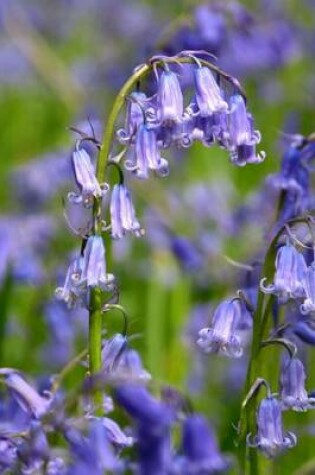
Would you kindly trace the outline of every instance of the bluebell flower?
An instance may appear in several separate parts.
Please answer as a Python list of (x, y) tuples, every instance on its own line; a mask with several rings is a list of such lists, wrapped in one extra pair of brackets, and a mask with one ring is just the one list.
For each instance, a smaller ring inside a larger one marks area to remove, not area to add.
[(301, 312), (303, 315), (311, 313), (312, 315), (315, 311), (315, 261), (306, 269), (304, 279), (303, 281), (304, 285), (304, 289), (306, 298), (303, 303), (300, 307)]
[(269, 458), (273, 458), (286, 449), (294, 447), (297, 441), (295, 434), (291, 432), (283, 433), (281, 404), (275, 397), (267, 397), (260, 402), (257, 413), (257, 435), (252, 439), (249, 433), (247, 437), (247, 446), (254, 448), (258, 448), (263, 454)]
[(92, 165), (91, 158), (83, 148), (76, 148), (72, 155), (72, 162), (75, 179), (79, 189), (79, 194), (72, 192), (68, 194), (69, 201), (73, 203), (81, 203), (88, 208), (92, 206), (94, 198), (102, 198), (108, 190), (108, 186), (101, 186), (98, 182), (95, 173), (94, 166)]
[(83, 254), (82, 261), (82, 270), (80, 278), (79, 285), (81, 287), (85, 285), (88, 288), (95, 287), (99, 287), (107, 291), (112, 289), (114, 282), (114, 276), (111, 274), (107, 274), (106, 270), (105, 249), (104, 243), (102, 237), (97, 235), (93, 235), (88, 238)]
[(199, 331), (199, 338), (196, 343), (207, 353), (218, 353), (227, 356), (237, 358), (242, 356), (243, 350), (240, 339), (236, 332), (237, 325), (241, 317), (241, 307), (238, 298), (221, 302), (215, 311), (209, 328), (204, 328)]
[(198, 414), (194, 414), (187, 417), (183, 423), (182, 434), (182, 449), (183, 457), (179, 459), (179, 467), (182, 467), (182, 473), (189, 475), (218, 474), (226, 471), (230, 464), (229, 460), (220, 453), (214, 433), (207, 421), (204, 417)]
[(136, 217), (135, 211), (129, 191), (125, 185), (121, 184), (115, 184), (112, 191), (110, 206), (111, 224), (111, 234), (114, 239), (121, 238), (127, 232), (131, 232), (138, 236), (140, 236), (143, 232), (139, 223)]
[(229, 100), (229, 106), (230, 108), (228, 116), (228, 132), (229, 136), (228, 141), (228, 147), (231, 152), (231, 161), (240, 166), (246, 165), (248, 163), (259, 163), (263, 161), (265, 157), (265, 153), (256, 154), (256, 145), (261, 141), (261, 134), (256, 130), (254, 130), (252, 116), (247, 111), (245, 101), (241, 94), (233, 94)]
[(109, 374), (109, 375), (113, 373), (117, 367), (122, 356), (126, 348), (127, 344), (127, 337), (118, 333), (111, 338), (103, 341), (102, 350), (102, 370), (105, 374)]
[(80, 287), (83, 265), (83, 257), (78, 257), (73, 260), (70, 264), (68, 269), (63, 287), (58, 287), (55, 292), (56, 298), (65, 302), (69, 308), (72, 308), (83, 301), (85, 297), (85, 290)]
[(165, 404), (153, 398), (144, 387), (136, 385), (123, 385), (116, 389), (116, 398), (118, 402), (127, 412), (135, 422), (138, 447), (139, 475), (161, 475), (169, 472), (171, 465), (171, 451), (170, 430), (173, 419), (173, 414), (170, 408)]
[(119, 141), (123, 144), (129, 144), (134, 142), (134, 138), (140, 125), (144, 124), (146, 110), (148, 109), (149, 104), (149, 100), (144, 92), (132, 92), (128, 101), (126, 110), (125, 127), (117, 131), (117, 137)]
[(88, 437), (84, 437), (81, 433), (71, 428), (67, 428), (64, 432), (65, 438), (71, 448), (73, 464), (71, 466), (71, 470), (69, 473), (77, 475), (85, 475), (88, 473), (92, 473), (96, 475), (103, 475), (104, 471), (110, 471), (113, 473), (121, 473), (122, 469), (122, 464), (115, 455), (112, 447), (109, 441), (106, 429), (101, 420), (93, 419), (90, 424), (90, 428)]
[(304, 285), (305, 272), (307, 268), (303, 255), (297, 251), (295, 247), (289, 243), (287, 243), (280, 247), (277, 253), (275, 264), (276, 270), (275, 268), (274, 282), (267, 286), (265, 284), (266, 278), (263, 278), (260, 283), (260, 288), (264, 293), (277, 295), (282, 303), (286, 302), (291, 298), (299, 298), (305, 296)]
[(13, 396), (21, 406), (27, 412), (37, 419), (42, 417), (50, 411), (53, 402), (52, 398), (48, 395), (46, 397), (42, 396), (14, 369), (2, 368), (0, 371), (0, 376), (3, 377), (6, 385), (11, 391)]
[(104, 341), (102, 352), (102, 371), (106, 378), (111, 381), (111, 383), (116, 385), (128, 382), (131, 383), (139, 383), (144, 384), (151, 380), (151, 376), (144, 368), (140, 357), (137, 351), (127, 347), (127, 338), (120, 334), (116, 334), (111, 339)]
[(209, 68), (205, 67), (197, 67), (194, 72), (195, 86), (196, 100), (200, 113), (201, 117), (207, 117), (211, 115), (216, 112), (227, 111), (228, 107), (227, 102), (223, 99), (222, 94), (220, 88), (215, 80), (213, 75)]
[(293, 357), (283, 363), (280, 376), (280, 396), (282, 409), (291, 409), (295, 411), (306, 411), (306, 410), (314, 407), (315, 403), (315, 398), (309, 397), (305, 387), (305, 383), (306, 377), (303, 362), (297, 358)]
[(168, 173), (168, 163), (165, 159), (161, 157), (158, 145), (156, 132), (155, 129), (144, 124), (139, 127), (136, 137), (135, 150), (135, 163), (130, 166), (126, 161), (126, 167), (134, 171), (139, 178), (146, 179), (149, 177), (149, 171), (152, 170), (156, 172), (160, 176), (166, 176)]
[(180, 122), (182, 118), (184, 107), (183, 103), (184, 103), (181, 87), (176, 73), (169, 70), (163, 71), (159, 79), (157, 95), (157, 117), (161, 124), (162, 123)]
[(23, 473), (31, 473), (42, 470), (44, 465), (49, 459), (50, 453), (47, 437), (40, 422), (36, 420), (31, 422), (29, 433), (27, 438), (21, 443), (18, 446), (17, 454), (19, 459), (23, 464)]

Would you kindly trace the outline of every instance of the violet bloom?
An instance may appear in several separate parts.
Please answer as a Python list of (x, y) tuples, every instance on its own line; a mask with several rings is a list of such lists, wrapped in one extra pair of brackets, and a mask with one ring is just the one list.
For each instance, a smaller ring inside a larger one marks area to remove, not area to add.
[(259, 163), (263, 161), (265, 157), (265, 153), (256, 154), (256, 144), (260, 143), (261, 137), (260, 132), (254, 129), (252, 116), (247, 111), (245, 101), (242, 95), (236, 94), (229, 98), (230, 110), (228, 116), (228, 129), (229, 137), (228, 141), (231, 152), (231, 161), (237, 165), (243, 166), (249, 163)]
[(88, 288), (93, 287), (99, 287), (107, 291), (111, 290), (114, 282), (114, 275), (106, 273), (105, 248), (102, 237), (97, 235), (93, 235), (88, 238), (83, 254), (82, 263), (82, 271), (79, 286), (86, 285)]
[(247, 446), (254, 448), (258, 448), (267, 458), (273, 458), (284, 450), (295, 446), (297, 441), (295, 434), (291, 432), (283, 433), (281, 405), (280, 403), (275, 397), (267, 397), (261, 401), (257, 413), (257, 434), (251, 441), (251, 434), (248, 434), (247, 439)]
[(303, 303), (300, 307), (301, 313), (305, 315), (305, 314), (314, 313), (315, 311), (315, 262), (313, 262), (307, 269), (305, 272), (304, 287), (306, 298)]
[(102, 198), (108, 189), (107, 187), (103, 187), (99, 184), (95, 175), (95, 171), (91, 161), (91, 159), (87, 152), (82, 148), (77, 148), (72, 155), (72, 163), (76, 182), (79, 188), (80, 192), (79, 194), (71, 192), (68, 196), (69, 201), (73, 203), (83, 203), (84, 206), (88, 208), (92, 206), (94, 198)]
[(291, 358), (283, 364), (280, 377), (280, 393), (282, 409), (291, 409), (295, 411), (306, 411), (306, 410), (314, 407), (315, 402), (315, 398), (309, 397), (305, 387), (305, 383), (306, 377), (304, 367), (302, 361), (296, 358)]
[(210, 427), (206, 419), (197, 413), (192, 415), (188, 416), (184, 422), (182, 432), (182, 446), (183, 458), (179, 460), (179, 464), (183, 469), (183, 473), (190, 475), (216, 474), (224, 472), (229, 468), (229, 462), (227, 458), (221, 455), (219, 451), (213, 430)]
[(161, 123), (180, 122), (182, 118), (183, 114), (184, 102), (180, 84), (178, 79), (176, 73), (169, 70), (162, 72), (159, 82), (157, 94), (157, 118)]
[(110, 206), (111, 224), (111, 234), (114, 239), (122, 238), (125, 233), (128, 232), (134, 233), (137, 237), (143, 233), (141, 227), (135, 215), (135, 211), (129, 191), (125, 185), (121, 184), (115, 184), (112, 191)]
[(303, 255), (297, 251), (295, 247), (289, 243), (287, 243), (279, 248), (276, 258), (275, 265), (276, 268), (273, 283), (269, 285), (265, 285), (266, 278), (263, 278), (260, 283), (260, 287), (263, 292), (267, 294), (274, 294), (278, 296), (280, 301), (283, 303), (287, 302), (291, 298), (299, 298), (304, 296), (304, 282), (305, 274), (307, 267)]
[(194, 79), (195, 79), (196, 100), (200, 113), (201, 117), (207, 117), (211, 115), (216, 112), (227, 111), (228, 105), (224, 99), (222, 98), (221, 91), (213, 76), (213, 75), (209, 68), (205, 67), (199, 67), (195, 69)]
[(196, 343), (208, 353), (218, 353), (230, 357), (237, 358), (242, 356), (243, 352), (241, 345), (240, 339), (236, 332), (237, 325), (241, 317), (241, 311), (240, 302), (236, 299), (222, 301), (215, 310), (210, 328), (204, 328), (199, 331), (199, 338)]
[(153, 398), (144, 387), (133, 385), (126, 385), (119, 387), (116, 391), (116, 398), (118, 402), (129, 414), (135, 422), (138, 445), (139, 475), (163, 475), (169, 473), (171, 462), (171, 449), (170, 430), (173, 419), (173, 414), (170, 408), (165, 404)]
[(138, 177), (143, 179), (147, 179), (149, 175), (149, 170), (153, 170), (160, 176), (166, 176), (168, 173), (168, 163), (165, 159), (161, 157), (157, 140), (156, 131), (144, 124), (139, 127), (136, 138), (135, 151), (136, 163), (133, 169)]
[(65, 430), (65, 438), (69, 444), (71, 449), (73, 464), (69, 473), (79, 475), (84, 475), (88, 473), (95, 475), (103, 475), (104, 471), (109, 471), (112, 473), (121, 473), (122, 465), (115, 455), (112, 447), (109, 441), (106, 429), (101, 420), (93, 419), (90, 426), (88, 437), (84, 437), (78, 432), (71, 428)]
[(125, 127), (117, 131), (117, 137), (119, 141), (123, 144), (130, 144), (133, 140), (139, 127), (144, 123), (145, 117), (145, 112), (149, 105), (149, 101), (146, 95), (142, 92), (133, 92), (128, 99), (127, 107), (126, 110)]
[(120, 334), (116, 334), (111, 338), (103, 342), (102, 353), (102, 371), (106, 374), (110, 374), (114, 372), (118, 364), (120, 359), (126, 348), (127, 344), (127, 337)]
[(82, 257), (78, 257), (71, 262), (68, 269), (63, 287), (58, 287), (55, 292), (56, 297), (57, 299), (65, 302), (69, 308), (75, 307), (77, 303), (81, 302), (84, 295), (79, 285), (81, 280), (83, 261)]
[(52, 402), (51, 396), (43, 397), (14, 369), (4, 368), (0, 370), (0, 376), (4, 378), (4, 383), (12, 392), (13, 396), (24, 410), (36, 418), (40, 418), (49, 412)]

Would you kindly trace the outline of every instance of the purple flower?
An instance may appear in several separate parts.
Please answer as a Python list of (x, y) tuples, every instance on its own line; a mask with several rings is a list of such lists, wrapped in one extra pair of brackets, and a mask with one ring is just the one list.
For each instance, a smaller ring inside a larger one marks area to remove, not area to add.
[(202, 416), (198, 414), (194, 414), (187, 417), (184, 422), (182, 432), (182, 445), (183, 457), (180, 461), (180, 464), (184, 470), (182, 473), (189, 475), (201, 475), (206, 473), (213, 474), (221, 473), (227, 470), (229, 466), (229, 462), (227, 458), (222, 456), (219, 451), (213, 430), (210, 427), (206, 419)]
[(256, 154), (256, 145), (260, 142), (261, 138), (260, 133), (253, 128), (253, 120), (251, 115), (247, 111), (245, 101), (242, 95), (238, 94), (230, 96), (229, 103), (230, 108), (228, 116), (228, 131), (229, 135), (228, 142), (228, 147), (231, 151), (231, 161), (240, 166), (246, 165), (246, 163), (259, 163), (263, 161), (265, 157), (265, 153), (263, 152), (259, 155)]
[(56, 298), (65, 302), (69, 308), (73, 308), (80, 302), (84, 299), (85, 293), (79, 285), (81, 280), (83, 261), (83, 257), (78, 257), (73, 260), (70, 264), (68, 269), (63, 287), (58, 287), (55, 292)]
[(119, 473), (122, 468), (122, 464), (115, 455), (109, 441), (106, 428), (101, 420), (93, 419), (90, 425), (88, 437), (81, 436), (81, 433), (71, 428), (67, 428), (65, 431), (65, 438), (69, 444), (72, 454), (73, 464), (69, 473), (77, 475), (86, 475), (86, 473), (92, 473), (96, 475), (102, 475), (106, 471), (110, 471), (114, 473)]
[(251, 441), (251, 434), (248, 434), (247, 439), (247, 445), (250, 447), (257, 448), (264, 453), (263, 454), (269, 458), (273, 458), (284, 450), (295, 446), (297, 441), (295, 434), (289, 432), (283, 434), (281, 404), (275, 397), (267, 397), (260, 402), (257, 413), (257, 434)]
[(79, 283), (80, 287), (84, 286), (91, 287), (99, 287), (105, 290), (111, 290), (114, 280), (114, 275), (106, 273), (105, 249), (102, 236), (93, 235), (88, 238), (83, 254), (82, 263), (82, 270)]
[(84, 206), (90, 208), (93, 204), (93, 198), (102, 198), (107, 191), (107, 186), (102, 187), (98, 182), (95, 175), (95, 171), (91, 161), (91, 159), (87, 152), (82, 148), (76, 148), (72, 155), (72, 162), (75, 178), (80, 191), (79, 195), (72, 192), (68, 194), (69, 201), (73, 203), (83, 203)]
[(157, 96), (157, 118), (161, 123), (180, 122), (182, 118), (183, 114), (183, 96), (180, 84), (176, 74), (168, 69), (167, 71), (163, 71), (159, 80)]
[(149, 105), (149, 101), (146, 95), (142, 92), (133, 92), (130, 96), (128, 100), (126, 112), (125, 124), (125, 128), (117, 130), (117, 136), (119, 141), (123, 144), (128, 144), (132, 142), (135, 136), (140, 125), (144, 124), (145, 117), (145, 113)]
[(51, 397), (44, 397), (39, 394), (17, 371), (13, 369), (5, 368), (0, 369), (0, 374), (4, 379), (6, 386), (11, 390), (13, 395), (22, 408), (36, 418), (40, 418), (49, 412), (51, 407), (52, 401)]
[(282, 303), (286, 302), (291, 298), (298, 298), (303, 297), (305, 292), (303, 284), (306, 270), (306, 264), (303, 255), (296, 250), (294, 246), (288, 243), (279, 248), (277, 253), (275, 265), (276, 269), (273, 284), (266, 286), (265, 284), (266, 278), (263, 278), (260, 283), (260, 287), (263, 292), (269, 294), (274, 294), (278, 296)]
[(305, 272), (304, 283), (304, 287), (306, 298), (303, 303), (300, 307), (301, 312), (303, 315), (315, 312), (315, 262), (313, 262), (307, 269)]
[(282, 366), (280, 378), (280, 393), (282, 409), (291, 409), (295, 411), (306, 411), (306, 410), (314, 407), (315, 402), (315, 398), (309, 397), (305, 387), (305, 383), (306, 377), (304, 367), (302, 361), (293, 357), (287, 361), (286, 360)]
[(136, 137), (135, 152), (136, 163), (130, 167), (126, 161), (126, 166), (134, 171), (139, 178), (147, 179), (149, 175), (149, 170), (153, 170), (160, 176), (166, 176), (168, 173), (168, 164), (166, 160), (161, 157), (157, 140), (156, 131), (144, 124), (139, 127)]
[(221, 91), (213, 76), (212, 72), (206, 67), (199, 67), (195, 69), (195, 76), (194, 74), (195, 82), (196, 100), (201, 116), (206, 118), (216, 112), (227, 111), (228, 105), (222, 97)]
[(113, 373), (117, 367), (120, 359), (122, 355), (126, 348), (127, 340), (126, 336), (120, 334), (116, 334), (111, 338), (103, 342), (102, 353), (102, 370), (105, 374), (109, 374), (109, 375)]
[(204, 328), (199, 331), (199, 338), (197, 341), (198, 345), (208, 353), (218, 353), (230, 357), (237, 358), (242, 356), (243, 352), (239, 336), (237, 336), (236, 331), (237, 325), (241, 317), (241, 307), (238, 299), (224, 300), (216, 309), (213, 316), (210, 328)]
[(143, 367), (141, 359), (137, 351), (127, 347), (127, 338), (121, 334), (117, 334), (110, 339), (105, 341), (102, 351), (102, 370), (106, 378), (110, 380), (112, 384), (133, 383), (147, 383), (151, 378), (151, 376)]
[(116, 391), (116, 398), (119, 404), (127, 411), (134, 421), (136, 425), (136, 432), (138, 444), (139, 466), (139, 475), (160, 475), (168, 473), (171, 465), (171, 452), (170, 429), (173, 419), (173, 414), (170, 408), (165, 404), (153, 398), (144, 387), (133, 385), (126, 385), (119, 387)]
[(138, 236), (142, 235), (142, 230), (135, 214), (135, 211), (129, 191), (125, 185), (121, 184), (115, 184), (112, 191), (110, 206), (111, 222), (111, 234), (114, 239), (121, 238), (127, 232), (131, 232)]

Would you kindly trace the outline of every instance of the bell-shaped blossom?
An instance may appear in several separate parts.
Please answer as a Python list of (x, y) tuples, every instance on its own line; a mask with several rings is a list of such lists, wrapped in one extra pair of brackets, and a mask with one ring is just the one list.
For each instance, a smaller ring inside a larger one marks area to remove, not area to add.
[(107, 380), (110, 380), (112, 384), (135, 383), (145, 384), (151, 380), (151, 375), (144, 368), (139, 353), (135, 350), (127, 347), (127, 338), (120, 334), (116, 334), (110, 339), (105, 341), (102, 351), (102, 371)]
[(131, 93), (127, 103), (125, 123), (125, 127), (117, 131), (117, 137), (119, 141), (123, 144), (130, 144), (133, 140), (136, 134), (139, 127), (144, 123), (145, 117), (145, 113), (149, 105), (149, 101), (145, 93), (136, 91)]
[(249, 163), (259, 163), (263, 161), (266, 156), (264, 152), (256, 153), (256, 144), (260, 143), (261, 137), (260, 132), (254, 129), (253, 118), (247, 111), (245, 101), (242, 95), (238, 94), (230, 96), (229, 103), (230, 108), (228, 116), (228, 147), (231, 152), (230, 158), (233, 163), (239, 166), (243, 166)]
[(178, 466), (183, 470), (179, 473), (184, 473), (188, 475), (201, 475), (207, 473), (212, 474), (218, 474), (226, 471), (230, 465), (229, 460), (220, 453), (214, 433), (207, 421), (204, 417), (198, 414), (194, 414), (187, 417), (183, 423), (182, 434), (182, 450), (183, 456), (179, 460)]
[(69, 201), (73, 203), (82, 203), (86, 207), (92, 207), (94, 198), (100, 198), (107, 192), (107, 187), (103, 187), (99, 184), (95, 175), (95, 171), (89, 155), (83, 148), (77, 148), (72, 155), (72, 162), (75, 179), (79, 190), (79, 194), (71, 192), (68, 196)]
[(0, 376), (3, 377), (6, 385), (11, 391), (13, 396), (24, 410), (36, 418), (40, 418), (50, 411), (52, 403), (52, 398), (49, 396), (45, 397), (40, 395), (15, 369), (4, 368), (0, 370)]
[(313, 262), (307, 269), (305, 272), (304, 287), (306, 298), (303, 303), (300, 307), (301, 313), (305, 315), (305, 314), (314, 313), (315, 311), (315, 262)]
[(269, 294), (274, 294), (278, 296), (280, 301), (284, 303), (291, 298), (298, 298), (303, 297), (305, 293), (304, 288), (304, 280), (307, 267), (303, 255), (297, 251), (295, 247), (289, 243), (287, 243), (279, 248), (276, 258), (275, 265), (276, 268), (273, 283), (269, 285), (265, 285), (266, 278), (263, 278), (260, 283), (260, 287), (263, 292)]
[(183, 96), (180, 84), (176, 74), (168, 69), (167, 71), (163, 71), (159, 79), (157, 95), (157, 116), (158, 120), (162, 123), (176, 122), (180, 122), (182, 118), (183, 114), (184, 107), (183, 102), (184, 104)]
[[(149, 171), (152, 170), (156, 172), (160, 176), (166, 176), (168, 173), (168, 163), (165, 159), (161, 157), (158, 145), (156, 132), (155, 129), (145, 124), (139, 127), (136, 137), (135, 150), (135, 155), (136, 163), (132, 167), (138, 177), (146, 180), (149, 176)], [(128, 166), (127, 162), (125, 166)]]
[(213, 75), (209, 68), (205, 67), (197, 67), (194, 72), (195, 88), (196, 100), (200, 113), (201, 117), (206, 117), (211, 115), (216, 112), (227, 111), (228, 105), (222, 96), (220, 88), (215, 80)]
[(126, 435), (116, 422), (109, 418), (105, 417), (101, 419), (101, 420), (106, 430), (109, 441), (115, 446), (121, 448), (128, 447), (132, 446), (134, 442), (134, 438), (130, 436)]
[(171, 465), (171, 451), (170, 430), (173, 419), (173, 413), (167, 405), (154, 399), (143, 386), (127, 384), (119, 387), (116, 391), (116, 397), (117, 401), (127, 412), (135, 422), (138, 447), (139, 470), (136, 472), (142, 475), (159, 475), (169, 473)]
[(105, 246), (102, 237), (97, 235), (93, 235), (88, 238), (83, 254), (82, 263), (82, 270), (79, 286), (85, 285), (89, 288), (94, 287), (99, 287), (106, 291), (111, 290), (114, 282), (114, 275), (106, 273)]
[(235, 299), (230, 300), (226, 300), (219, 304), (214, 313), (210, 327), (199, 330), (199, 338), (196, 343), (207, 353), (216, 353), (235, 358), (242, 356), (243, 352), (240, 339), (236, 331), (237, 325), (241, 317), (241, 308), (239, 300)]
[(102, 353), (102, 371), (106, 374), (112, 374), (116, 369), (123, 354), (126, 348), (127, 344), (127, 340), (126, 336), (124, 336), (118, 333), (111, 338), (103, 342)]
[(122, 473), (122, 464), (115, 455), (112, 447), (109, 441), (106, 428), (102, 421), (94, 418), (91, 422), (88, 436), (86, 437), (79, 432), (72, 428), (66, 429), (64, 435), (70, 447), (73, 462), (68, 473), (81, 475), (88, 473), (92, 473), (96, 475), (102, 475), (105, 471), (109, 471), (112, 473)]
[(73, 260), (70, 264), (68, 269), (63, 287), (58, 287), (55, 292), (56, 298), (65, 302), (69, 308), (75, 307), (77, 303), (81, 302), (84, 297), (84, 293), (82, 287), (80, 287), (81, 278), (82, 272), (83, 261), (82, 257), (78, 257)]
[(275, 397), (267, 397), (260, 402), (257, 413), (257, 435), (252, 439), (249, 433), (247, 437), (247, 446), (254, 448), (258, 448), (263, 454), (269, 458), (272, 458), (276, 456), (284, 450), (295, 446), (297, 441), (295, 434), (289, 432), (283, 433), (281, 404)]
[(287, 361), (286, 360), (282, 366), (280, 377), (280, 394), (282, 409), (291, 409), (295, 411), (305, 411), (313, 407), (315, 403), (315, 398), (309, 397), (305, 387), (305, 383), (306, 377), (304, 367), (302, 361), (294, 357)]
[(111, 234), (114, 239), (121, 238), (127, 232), (131, 232), (138, 236), (142, 235), (142, 229), (136, 217), (135, 211), (129, 191), (125, 185), (121, 184), (115, 184), (112, 191), (110, 206), (111, 224)]

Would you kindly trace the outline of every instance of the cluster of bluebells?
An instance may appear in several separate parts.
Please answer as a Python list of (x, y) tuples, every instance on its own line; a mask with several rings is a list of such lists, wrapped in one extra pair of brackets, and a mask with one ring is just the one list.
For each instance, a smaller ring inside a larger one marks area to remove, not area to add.
[[(151, 170), (162, 176), (168, 174), (168, 163), (161, 155), (162, 151), (173, 145), (186, 148), (192, 145), (197, 140), (207, 147), (217, 144), (229, 152), (231, 161), (238, 166), (243, 166), (249, 163), (260, 163), (265, 157), (264, 152), (256, 153), (256, 146), (260, 141), (260, 134), (254, 127), (252, 115), (246, 109), (246, 99), (236, 79), (224, 73), (210, 63), (199, 59), (190, 52), (183, 52), (176, 57), (153, 57), (151, 61), (154, 65), (156, 74), (157, 88), (156, 93), (149, 97), (145, 93), (138, 90), (131, 93), (128, 99), (125, 127), (117, 131), (117, 138), (124, 145), (128, 146), (129, 156), (125, 163), (126, 168), (135, 173), (138, 178), (147, 179)], [(186, 65), (187, 59), (194, 62), (194, 96), (185, 107), (185, 95), (176, 72), (176, 62), (185, 61), (181, 63), (182, 68), (191, 67), (191, 63)]]

